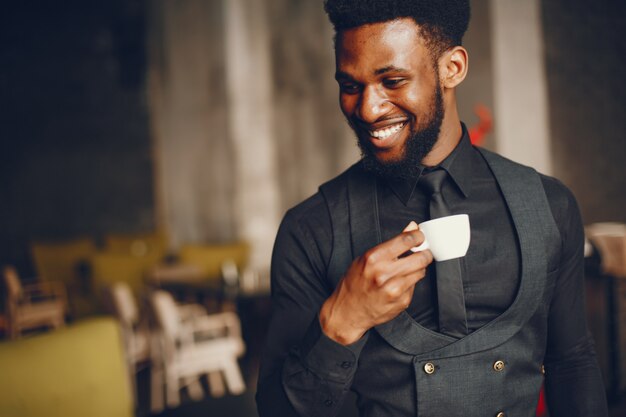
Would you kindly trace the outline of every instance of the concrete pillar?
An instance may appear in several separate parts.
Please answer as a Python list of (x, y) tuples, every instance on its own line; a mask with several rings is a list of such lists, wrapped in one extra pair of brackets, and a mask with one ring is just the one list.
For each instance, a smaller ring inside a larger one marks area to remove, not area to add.
[(187, 0), (155, 0), (151, 5), (151, 17), (149, 83), (152, 133), (155, 145), (156, 187), (160, 224), (168, 232), (174, 249), (183, 243), (220, 242), (236, 240), (236, 234), (232, 213), (234, 205), (232, 178), (234, 174), (232, 148), (228, 135), (226, 91), (224, 85), (224, 38), (223, 7), (221, 1)]
[(498, 152), (511, 159), (533, 167), (546, 174), (550, 174), (552, 170), (550, 147), (547, 96), (547, 88), (544, 59), (542, 25), (539, 4), (539, 0), (491, 0), (492, 42), (493, 57), (496, 148)]
[(252, 246), (251, 266), (261, 268), (269, 266), (272, 247), (279, 220), (279, 198), (273, 132), (271, 55), (267, 11), (264, 0), (224, 0), (226, 29), (225, 36), (226, 87), (228, 102), (228, 128), (235, 154), (234, 167), (235, 211), (234, 216), (240, 237), (250, 242)]

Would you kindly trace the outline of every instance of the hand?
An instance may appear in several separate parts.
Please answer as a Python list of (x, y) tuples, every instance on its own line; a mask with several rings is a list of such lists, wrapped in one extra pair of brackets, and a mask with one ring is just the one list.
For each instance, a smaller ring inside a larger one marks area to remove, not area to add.
[(424, 236), (415, 222), (411, 222), (401, 234), (371, 249), (359, 258), (355, 259), (333, 293), (322, 306), (319, 316), (322, 329), (328, 337), (344, 345), (350, 344), (358, 340), (371, 328), (394, 318), (408, 307), (412, 298), (415, 284), (425, 276), (426, 268), (432, 261), (432, 254), (428, 250), (403, 256), (413, 247), (420, 245), (424, 240)]

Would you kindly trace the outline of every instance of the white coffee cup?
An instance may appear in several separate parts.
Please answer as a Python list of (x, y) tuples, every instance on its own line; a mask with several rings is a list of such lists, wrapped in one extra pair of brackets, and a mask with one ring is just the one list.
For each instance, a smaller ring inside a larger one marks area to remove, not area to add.
[(469, 247), (470, 241), (470, 229), (469, 216), (466, 214), (458, 214), (439, 218), (427, 221), (419, 224), (419, 229), (423, 232), (425, 239), (421, 245), (411, 248), (411, 251), (416, 252), (430, 249), (433, 256), (436, 261), (444, 261), (465, 256)]

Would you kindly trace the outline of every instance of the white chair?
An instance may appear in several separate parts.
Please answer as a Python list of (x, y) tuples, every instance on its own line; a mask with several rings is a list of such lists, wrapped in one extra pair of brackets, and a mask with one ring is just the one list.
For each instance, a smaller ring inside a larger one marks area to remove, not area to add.
[(31, 284), (22, 287), (19, 277), (15, 268), (11, 266), (5, 266), (3, 270), (4, 279), (7, 290), (7, 316), (9, 335), (12, 339), (19, 338), (24, 330), (46, 327), (58, 328), (64, 325), (67, 302), (65, 289), (62, 283), (50, 281)]
[(139, 310), (133, 294), (128, 284), (124, 282), (117, 282), (109, 287), (109, 294), (112, 309), (120, 324), (124, 342), (125, 354), (132, 384), (135, 403), (137, 405), (138, 397), (136, 383), (136, 374), (150, 364), (151, 354), (151, 334), (148, 322), (145, 318), (140, 317)]
[(159, 338), (158, 350), (153, 358), (152, 378), (152, 411), (159, 411), (162, 407), (162, 391), (165, 386), (167, 406), (174, 407), (180, 404), (180, 390), (187, 386), (191, 398), (198, 399), (203, 395), (199, 380), (202, 376), (207, 375), (210, 392), (214, 396), (221, 396), (225, 394), (224, 381), (230, 393), (239, 394), (245, 391), (245, 384), (237, 360), (244, 352), (245, 348), (241, 337), (240, 322), (236, 314), (229, 312), (213, 314), (199, 314), (197, 305), (179, 307), (168, 292), (158, 290), (152, 294), (151, 303), (161, 334)]
[(222, 276), (224, 283), (227, 287), (237, 287), (239, 284), (239, 269), (237, 265), (233, 259), (227, 258), (222, 262), (220, 267)]

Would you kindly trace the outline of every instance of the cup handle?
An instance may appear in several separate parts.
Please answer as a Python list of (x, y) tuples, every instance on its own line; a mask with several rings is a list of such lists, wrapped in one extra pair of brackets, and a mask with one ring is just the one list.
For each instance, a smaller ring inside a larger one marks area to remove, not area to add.
[(430, 245), (429, 245), (427, 240), (424, 240), (424, 242), (418, 246), (414, 247), (411, 248), (410, 251), (415, 252), (413, 253), (418, 252), (426, 250), (430, 248)]

